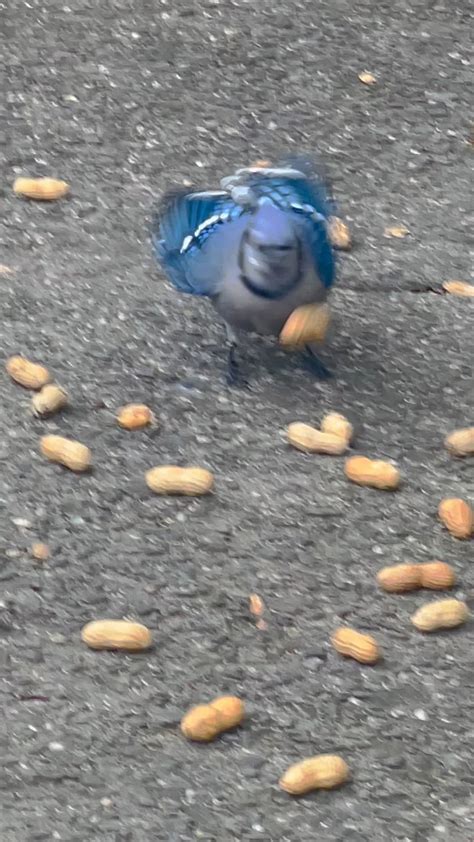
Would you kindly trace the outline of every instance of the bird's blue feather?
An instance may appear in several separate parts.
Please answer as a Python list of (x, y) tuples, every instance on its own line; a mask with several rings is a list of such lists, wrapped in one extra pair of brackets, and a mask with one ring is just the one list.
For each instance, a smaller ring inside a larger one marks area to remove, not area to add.
[(206, 191), (195, 193), (184, 191), (175, 191), (164, 196), (152, 220), (152, 243), (155, 256), (168, 274), (173, 285), (181, 291), (199, 295), (208, 295), (214, 292), (212, 265), (207, 273), (203, 271), (202, 261), (199, 261), (200, 270), (197, 274), (193, 268), (200, 253), (213, 234), (220, 228), (243, 214), (244, 210), (224, 191)]
[(311, 249), (319, 277), (324, 286), (328, 289), (333, 285), (335, 278), (335, 255), (331, 244), (326, 226), (321, 223), (311, 225)]
[(242, 169), (229, 178), (223, 179), (222, 183), (233, 195), (245, 185), (256, 201), (267, 199), (281, 209), (297, 216), (306, 222), (305, 227), (309, 238), (311, 250), (320, 279), (326, 288), (332, 287), (335, 275), (335, 255), (329, 239), (327, 224), (329, 217), (335, 213), (335, 202), (329, 197), (325, 183), (309, 159), (298, 156), (289, 156), (275, 167)]
[(268, 198), (278, 207), (283, 210), (293, 210), (294, 206), (304, 208), (311, 209), (326, 218), (327, 214), (327, 205), (323, 194), (307, 180), (275, 175), (271, 176), (252, 174), (248, 177), (248, 185), (251, 191), (259, 198)]
[[(274, 167), (241, 169), (233, 176), (222, 180), (222, 190), (195, 192), (190, 193), (183, 189), (166, 194), (152, 219), (152, 243), (155, 256), (176, 288), (181, 291), (204, 296), (214, 295), (219, 281), (217, 270), (225, 258), (219, 246), (224, 231), (241, 216), (251, 214), (262, 200), (271, 201), (276, 207), (301, 220), (302, 230), (308, 241), (321, 282), (328, 288), (333, 284), (335, 270), (333, 250), (330, 243), (326, 222), (334, 211), (323, 181), (309, 160), (301, 157), (289, 157)], [(241, 237), (240, 227), (236, 237)]]

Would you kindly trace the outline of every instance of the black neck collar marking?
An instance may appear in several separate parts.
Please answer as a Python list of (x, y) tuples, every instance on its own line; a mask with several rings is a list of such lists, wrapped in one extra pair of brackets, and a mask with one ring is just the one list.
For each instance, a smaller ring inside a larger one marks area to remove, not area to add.
[(294, 280), (289, 281), (283, 288), (272, 289), (261, 287), (253, 282), (243, 271), (243, 248), (249, 233), (245, 231), (242, 237), (241, 246), (239, 252), (238, 261), (240, 272), (240, 279), (244, 286), (253, 294), (259, 297), (269, 300), (277, 300), (283, 298), (297, 286), (301, 279), (302, 253), (301, 242), (297, 240), (297, 266)]
[(263, 288), (253, 283), (245, 274), (241, 273), (240, 275), (240, 279), (243, 284), (250, 292), (259, 297), (269, 300), (277, 300), (286, 296), (290, 292), (291, 292), (298, 283), (300, 278), (299, 273), (294, 280), (290, 281), (284, 288), (279, 288), (278, 290)]

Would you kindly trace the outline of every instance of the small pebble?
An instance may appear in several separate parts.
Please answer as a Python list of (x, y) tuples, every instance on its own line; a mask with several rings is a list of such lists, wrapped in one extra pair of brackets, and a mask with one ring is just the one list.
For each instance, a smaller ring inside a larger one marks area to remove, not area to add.
[(414, 716), (418, 719), (422, 721), (426, 721), (428, 720), (428, 716), (426, 712), (422, 709), (418, 709), (414, 711)]
[(62, 644), (66, 642), (66, 637), (64, 634), (60, 633), (52, 633), (48, 636), (52, 643), (58, 644)]
[(28, 520), (24, 518), (13, 518), (12, 521), (14, 525), (20, 528), (25, 528), (27, 529), (31, 527), (31, 522)]

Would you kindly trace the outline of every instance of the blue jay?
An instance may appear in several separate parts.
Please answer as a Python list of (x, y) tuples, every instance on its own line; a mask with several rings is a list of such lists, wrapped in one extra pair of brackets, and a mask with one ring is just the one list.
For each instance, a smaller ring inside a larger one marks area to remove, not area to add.
[[(221, 189), (192, 192), (183, 190), (171, 191), (164, 196), (153, 217), (151, 234), (154, 254), (172, 284), (180, 291), (209, 298), (225, 323), (229, 345), (228, 383), (236, 383), (240, 379), (236, 351), (239, 331), (278, 336), (289, 315), (300, 305), (324, 301), (334, 281), (335, 259), (328, 232), (328, 221), (333, 212), (332, 202), (311, 163), (305, 159), (289, 158), (275, 166), (243, 168), (220, 181)], [(305, 351), (313, 369), (322, 378), (331, 374), (318, 358), (313, 347), (309, 345)]]

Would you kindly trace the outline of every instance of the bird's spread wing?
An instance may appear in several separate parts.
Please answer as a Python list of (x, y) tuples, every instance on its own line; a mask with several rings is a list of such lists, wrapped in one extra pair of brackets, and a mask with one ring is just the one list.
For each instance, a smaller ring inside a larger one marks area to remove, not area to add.
[(333, 284), (335, 269), (335, 259), (329, 238), (328, 223), (330, 216), (334, 214), (334, 203), (328, 195), (324, 183), (309, 160), (304, 158), (295, 157), (287, 159), (276, 167), (250, 167), (239, 170), (232, 176), (222, 179), (221, 186), (228, 191), (236, 203), (252, 206), (263, 199), (267, 199), (283, 210), (296, 215), (303, 222), (318, 273), (324, 286), (329, 287)]
[(229, 231), (230, 223), (252, 212), (261, 201), (270, 201), (283, 210), (296, 216), (299, 220), (312, 253), (315, 267), (323, 284), (330, 288), (334, 279), (334, 255), (329, 238), (327, 223), (334, 210), (323, 180), (309, 159), (298, 157), (289, 157), (274, 167), (250, 167), (239, 170), (232, 176), (222, 179), (221, 190), (194, 192), (183, 190), (174, 191), (165, 195), (153, 217), (151, 234), (154, 253), (174, 286), (181, 291), (203, 296), (215, 295), (226, 258), (226, 251), (234, 245), (237, 252), (239, 245), (240, 228), (235, 227), (236, 243), (223, 233)]
[[(204, 296), (214, 295), (219, 278), (219, 268), (216, 264), (218, 250), (209, 247), (219, 243), (219, 233), (233, 221), (237, 219), (245, 213), (245, 209), (235, 201), (227, 191), (223, 190), (195, 192), (191, 193), (182, 190), (169, 193), (164, 196), (153, 217), (152, 224), (152, 242), (155, 255), (175, 287), (181, 291)], [(215, 260), (211, 258), (215, 250)]]

